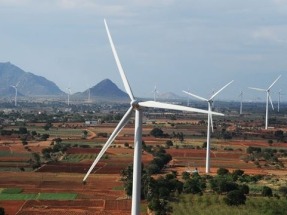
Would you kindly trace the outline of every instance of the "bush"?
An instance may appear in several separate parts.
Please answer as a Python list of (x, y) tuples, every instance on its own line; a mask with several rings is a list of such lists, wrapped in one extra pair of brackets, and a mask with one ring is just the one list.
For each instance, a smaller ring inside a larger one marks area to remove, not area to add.
[(217, 170), (217, 174), (220, 175), (225, 175), (229, 173), (229, 170), (224, 168), (220, 168)]
[(232, 190), (234, 191), (230, 191), (224, 199), (224, 202), (228, 205), (233, 205), (237, 206), (238, 205), (245, 204), (246, 198), (246, 197), (242, 191), (240, 190)]
[(173, 142), (171, 140), (167, 140), (165, 144), (166, 144), (167, 147), (173, 146)]
[(162, 137), (164, 133), (163, 132), (160, 128), (154, 128), (150, 131), (150, 135), (154, 136), (155, 137)]
[(273, 196), (272, 189), (270, 187), (266, 186), (264, 186), (262, 190), (262, 196), (268, 197), (272, 197)]
[(240, 190), (245, 194), (247, 194), (245, 195), (249, 194), (249, 186), (245, 184), (239, 186), (239, 190)]

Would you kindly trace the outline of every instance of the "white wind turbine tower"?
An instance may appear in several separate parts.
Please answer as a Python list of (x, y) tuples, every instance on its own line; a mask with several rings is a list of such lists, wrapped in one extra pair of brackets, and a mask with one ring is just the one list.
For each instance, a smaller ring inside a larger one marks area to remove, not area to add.
[[(87, 178), (92, 171), (95, 166), (108, 148), (123, 128), (128, 122), (131, 116), (133, 111), (135, 111), (135, 124), (134, 147), (133, 172), (133, 177), (132, 200), (132, 205), (131, 214), (134, 215), (140, 214), (141, 176), (141, 164), (142, 142), (142, 122), (143, 108), (147, 107), (150, 108), (157, 108), (170, 109), (182, 111), (188, 111), (202, 113), (211, 113), (207, 111), (194, 108), (190, 108), (182, 106), (162, 103), (153, 101), (140, 102), (136, 100), (133, 94), (121, 64), (111, 37), (106, 21), (104, 21), (106, 30), (115, 60), (125, 89), (129, 96), (131, 100), (130, 107), (118, 124), (113, 132), (103, 147), (95, 160), (88, 171), (83, 180), (85, 182)], [(216, 113), (212, 112), (211, 114), (222, 115), (224, 114)]]
[(15, 90), (15, 98), (14, 100), (15, 104), (15, 108), (17, 105), (17, 101), (18, 89), (17, 88), (20, 82), (20, 81), (15, 85), (11, 85), (11, 88), (12, 86)]
[(266, 92), (266, 111), (265, 126), (266, 131), (268, 128), (268, 107), (269, 101), (273, 110), (274, 110), (273, 104), (272, 101), (270, 94), (270, 91), (274, 84), (278, 81), (281, 76), (280, 74), (279, 76), (267, 89), (263, 89), (259, 88), (249, 87), (249, 89), (253, 89), (254, 90)]
[(213, 126), (212, 113), (211, 115), (212, 108), (213, 98), (217, 95), (224, 89), (233, 82), (233, 80), (227, 84), (219, 90), (217, 92), (213, 93), (213, 95), (208, 99), (198, 96), (189, 92), (183, 91), (183, 92), (196, 98), (200, 100), (205, 101), (208, 103), (208, 112), (209, 110), (208, 118), (207, 135), (207, 141), (206, 158), (206, 173), (210, 173), (210, 127), (213, 133)]
[(240, 113), (239, 111), (240, 115), (242, 115), (242, 111), (243, 101), (243, 91), (241, 91), (239, 95), (240, 99)]
[(67, 94), (68, 98), (67, 96), (67, 101), (68, 107), (70, 105), (70, 101), (71, 89), (69, 88), (67, 88), (68, 93)]

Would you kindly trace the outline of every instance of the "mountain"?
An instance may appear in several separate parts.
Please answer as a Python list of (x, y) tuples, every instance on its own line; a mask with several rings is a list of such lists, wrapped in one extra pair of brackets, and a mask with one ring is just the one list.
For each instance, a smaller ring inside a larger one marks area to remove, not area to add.
[(182, 99), (184, 98), (177, 95), (175, 93), (169, 92), (167, 92), (165, 93), (160, 94), (156, 97), (160, 100), (175, 100)]
[[(91, 88), (90, 89), (90, 95), (92, 99), (94, 97), (98, 99), (100, 98), (104, 100), (109, 100), (113, 99), (118, 100), (127, 100), (128, 98), (128, 94), (127, 94), (117, 87), (117, 85), (112, 82), (112, 81), (108, 79), (104, 79), (93, 87)], [(82, 93), (78, 94), (78, 96), (81, 95), (85, 97), (88, 95), (88, 89)]]
[(23, 71), (23, 70), (9, 62), (5, 63), (0, 63), (0, 96), (8, 96), (11, 92), (12, 85), (19, 83), (17, 88), (19, 95), (24, 94), (22, 95), (29, 96), (54, 96), (63, 94), (63, 93), (56, 84), (52, 82), (41, 76), (34, 75), (33, 73)]

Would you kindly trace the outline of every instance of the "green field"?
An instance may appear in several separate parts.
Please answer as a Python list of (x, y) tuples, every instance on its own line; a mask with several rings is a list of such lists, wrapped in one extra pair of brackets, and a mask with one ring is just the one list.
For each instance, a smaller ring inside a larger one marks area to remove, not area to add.
[(27, 193), (22, 193), (22, 189), (20, 188), (0, 188), (0, 200), (72, 200), (76, 199), (77, 195), (78, 194), (72, 193), (40, 193), (34, 194), (36, 193), (31, 193), (25, 194)]
[(23, 193), (12, 193), (14, 194), (8, 193), (2, 193), (4, 192), (0, 193), (0, 200), (72, 200), (76, 199), (77, 195), (78, 194), (72, 193), (40, 193), (36, 194), (32, 193), (27, 194)]
[(257, 197), (247, 196), (247, 200), (245, 205), (237, 206), (227, 206), (223, 200), (224, 196), (214, 194), (194, 195), (188, 194), (190, 195), (181, 195), (178, 202), (171, 204), (173, 208), (173, 215), (187, 215), (185, 214), (194, 215), (248, 215), (281, 215), (285, 215), (287, 210), (287, 198), (282, 198), (278, 199), (273, 197), (274, 198), (262, 197)]

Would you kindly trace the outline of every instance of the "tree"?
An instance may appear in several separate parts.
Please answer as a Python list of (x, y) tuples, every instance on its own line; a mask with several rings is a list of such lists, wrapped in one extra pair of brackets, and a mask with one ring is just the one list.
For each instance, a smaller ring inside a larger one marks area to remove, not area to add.
[(160, 128), (154, 128), (150, 131), (150, 135), (154, 136), (155, 137), (162, 137), (164, 133), (163, 132)]
[(273, 196), (272, 189), (271, 188), (267, 186), (263, 186), (262, 191), (262, 196), (268, 197), (272, 197)]
[(207, 142), (205, 142), (202, 144), (202, 148), (206, 148), (207, 146)]
[(27, 134), (28, 132), (28, 131), (26, 127), (19, 127), (19, 132), (18, 130), (19, 134)]
[(123, 170), (122, 169), (121, 176), (121, 181), (125, 182), (124, 183), (124, 188), (126, 192), (127, 195), (130, 196), (132, 195), (132, 189), (133, 173), (133, 169), (132, 165), (129, 165), (128, 167)]
[(171, 140), (167, 140), (165, 144), (167, 147), (173, 146), (173, 142)]
[(45, 131), (47, 131), (52, 127), (52, 123), (48, 122), (50, 123), (46, 123), (43, 127)]
[(39, 154), (34, 152), (33, 154), (32, 152), (32, 159), (30, 161), (33, 169), (35, 169), (41, 166), (40, 155)]
[(242, 176), (244, 173), (244, 171), (239, 169), (236, 169), (238, 170), (234, 170), (231, 174), (234, 182), (235, 181), (239, 179), (238, 178)]
[(239, 186), (239, 190), (240, 190), (245, 194), (247, 194), (245, 195), (249, 194), (249, 186), (245, 184)]
[(188, 172), (183, 172), (182, 174), (182, 178), (183, 180), (187, 180), (190, 179), (190, 173)]
[(224, 202), (228, 205), (233, 205), (237, 206), (238, 205), (245, 204), (246, 198), (246, 197), (242, 191), (240, 190), (233, 190), (229, 192), (228, 193), (224, 199)]
[(168, 205), (168, 201), (163, 199), (155, 198), (153, 198), (149, 203), (148, 205), (149, 209), (150, 209), (155, 212), (155, 215), (166, 215), (171, 213), (172, 212), (172, 208)]
[(82, 138), (86, 139), (88, 135), (88, 131), (87, 130), (83, 130), (82, 133)]
[(191, 179), (186, 180), (183, 186), (183, 192), (186, 193), (190, 193), (194, 194), (201, 193), (202, 191), (200, 181), (196, 179), (193, 178)]
[(217, 174), (220, 175), (225, 175), (229, 173), (229, 170), (225, 168), (220, 168), (217, 170)]

